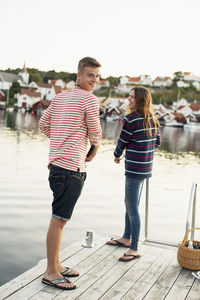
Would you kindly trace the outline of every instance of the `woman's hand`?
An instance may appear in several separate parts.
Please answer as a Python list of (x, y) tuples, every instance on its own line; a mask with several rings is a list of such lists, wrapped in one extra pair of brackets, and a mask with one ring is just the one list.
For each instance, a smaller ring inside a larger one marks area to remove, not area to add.
[(118, 157), (114, 157), (114, 162), (118, 164), (120, 163), (120, 158)]

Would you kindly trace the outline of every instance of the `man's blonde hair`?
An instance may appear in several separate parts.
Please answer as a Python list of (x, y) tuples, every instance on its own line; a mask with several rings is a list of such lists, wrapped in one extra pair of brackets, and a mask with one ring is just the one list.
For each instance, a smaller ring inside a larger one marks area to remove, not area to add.
[(101, 64), (95, 59), (91, 57), (86, 57), (82, 58), (79, 62), (78, 67), (78, 72), (81, 72), (82, 73), (85, 67), (101, 67)]

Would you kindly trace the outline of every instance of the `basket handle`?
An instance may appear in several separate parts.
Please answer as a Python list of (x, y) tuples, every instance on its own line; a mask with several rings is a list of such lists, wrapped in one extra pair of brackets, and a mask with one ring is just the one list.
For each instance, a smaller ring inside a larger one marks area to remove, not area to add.
[(188, 241), (188, 236), (189, 232), (196, 230), (200, 230), (200, 228), (192, 228), (190, 229), (186, 232), (183, 240), (181, 244), (184, 245), (186, 241), (187, 239)]

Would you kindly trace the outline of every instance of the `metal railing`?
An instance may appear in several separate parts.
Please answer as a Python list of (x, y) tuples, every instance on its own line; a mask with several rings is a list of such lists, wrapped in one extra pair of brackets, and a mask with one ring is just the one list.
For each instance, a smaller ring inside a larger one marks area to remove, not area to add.
[[(188, 231), (190, 227), (190, 219), (192, 216), (191, 224), (191, 228), (195, 227), (196, 207), (197, 187), (197, 183), (194, 182), (192, 185), (189, 204), (187, 217), (186, 224), (186, 231)], [(177, 245), (175, 244), (164, 243), (164, 242), (154, 240), (150, 240), (148, 237), (148, 232), (149, 212), (149, 179), (146, 179), (146, 191), (145, 210), (145, 225), (144, 227), (145, 231), (145, 235), (144, 242), (156, 243), (157, 244), (173, 246), (177, 247)], [(195, 239), (194, 238), (194, 231), (192, 231), (191, 234), (191, 240)]]
[[(195, 227), (196, 211), (196, 204), (197, 188), (197, 183), (193, 182), (191, 190), (189, 206), (188, 209), (188, 213), (186, 223), (186, 232), (191, 228), (193, 228)], [(191, 234), (191, 240), (194, 240), (194, 231), (192, 231)], [(190, 218), (192, 217), (191, 227), (190, 226)]]

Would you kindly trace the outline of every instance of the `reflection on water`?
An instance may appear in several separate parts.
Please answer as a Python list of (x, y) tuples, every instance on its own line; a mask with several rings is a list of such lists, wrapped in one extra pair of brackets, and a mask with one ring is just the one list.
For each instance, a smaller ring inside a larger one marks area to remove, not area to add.
[[(172, 154), (183, 153), (183, 152), (188, 153), (193, 152), (196, 156), (200, 156), (200, 131), (189, 131), (181, 128), (165, 127), (160, 128), (161, 138), (161, 145), (160, 149)], [(4, 127), (9, 128), (13, 130), (19, 134), (24, 133), (29, 134), (36, 135), (40, 134), (38, 127), (38, 123), (41, 115), (27, 113), (15, 112), (10, 112), (0, 111), (0, 127)], [(116, 142), (119, 136), (122, 125), (122, 121), (107, 122), (101, 119), (101, 124), (103, 132), (103, 138), (109, 140)]]
[[(49, 142), (47, 138), (39, 132), (38, 127), (39, 116), (26, 113), (0, 111), (0, 164), (1, 168), (0, 181), (0, 284), (4, 283), (36, 264), (41, 259), (45, 257), (45, 238), (51, 211), (51, 203), (52, 195), (48, 186), (48, 172), (47, 167)], [(186, 132), (181, 129), (161, 127), (162, 143), (161, 149), (166, 152), (160, 151), (155, 159), (159, 159), (159, 163), (155, 163), (153, 179), (151, 185), (153, 196), (154, 204), (151, 204), (152, 236), (163, 236), (168, 240), (175, 242), (181, 238), (185, 220), (182, 216), (186, 211), (188, 202), (183, 200), (190, 187), (189, 174), (190, 180), (193, 176), (198, 178), (199, 168), (197, 156), (187, 154), (184, 161), (180, 158), (178, 168), (176, 163), (165, 159), (166, 156), (178, 157), (175, 153), (192, 152), (199, 156), (200, 142), (200, 134), (195, 132)], [(123, 162), (119, 165), (113, 164), (113, 148), (112, 151), (101, 151), (92, 163), (87, 165), (88, 176), (81, 199), (78, 203), (73, 217), (73, 221), (68, 224), (63, 234), (62, 248), (80, 239), (87, 229), (116, 234), (120, 234), (123, 228), (124, 212), (123, 200), (124, 194), (123, 176), (124, 170)], [(101, 121), (103, 132), (103, 137), (111, 141), (116, 141), (119, 135), (122, 124), (121, 122), (109, 122)], [(186, 159), (191, 165), (183, 163)], [(106, 145), (105, 147), (115, 148), (114, 146)], [(178, 210), (180, 218), (176, 218)], [(173, 228), (176, 223), (176, 232)]]

